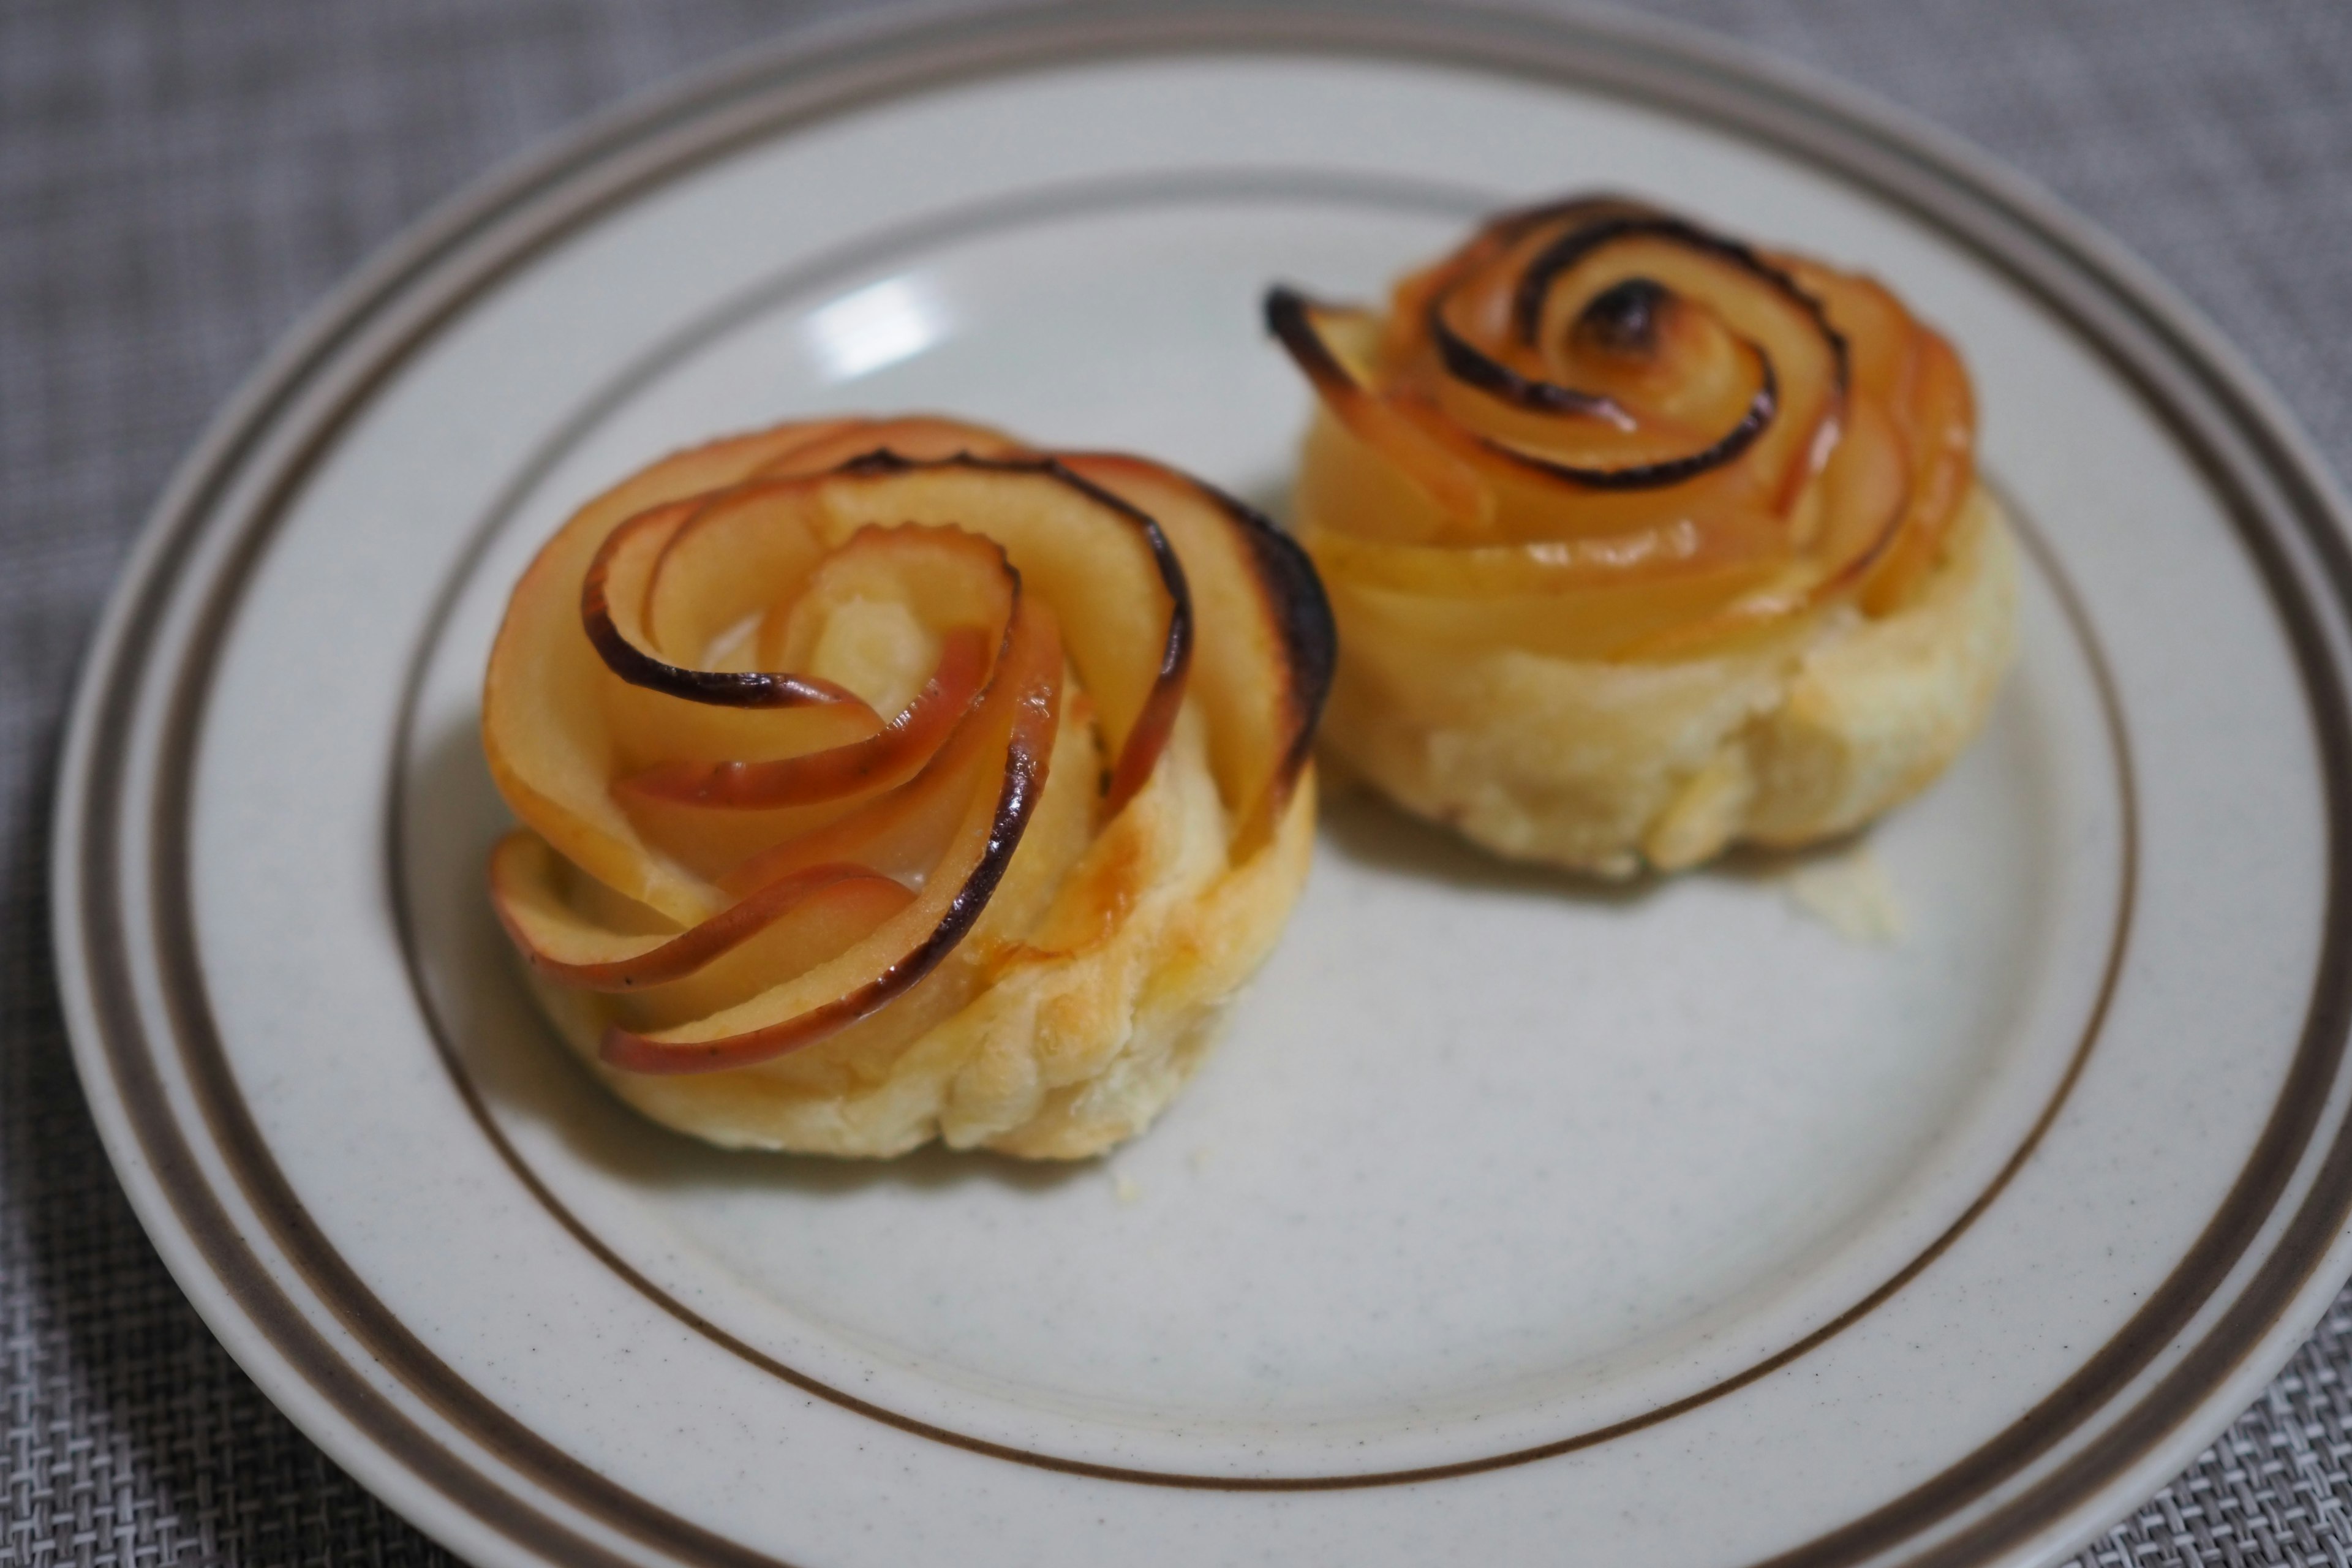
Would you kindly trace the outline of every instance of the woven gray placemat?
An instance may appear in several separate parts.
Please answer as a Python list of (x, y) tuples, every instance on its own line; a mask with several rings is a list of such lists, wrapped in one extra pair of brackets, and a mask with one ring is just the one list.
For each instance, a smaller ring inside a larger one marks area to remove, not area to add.
[[(206, 416), (297, 314), (405, 221), (499, 158), (664, 75), (845, 2), (784, 7), (745, 0), (215, 0), (201, 6), (129, 0), (0, 0), (0, 1084), (1, 1564), (407, 1563), (446, 1560), (298, 1435), (225, 1355), (163, 1269), (109, 1170), (71, 1071), (49, 973), (44, 826), (58, 731), (80, 646), (137, 522)], [(2352, 468), (2352, 377), (2338, 369), (2352, 315), (2352, 9), (2330, 0), (2270, 0), (2260, 7), (2172, 0), (1997, 9), (1978, 0), (1669, 0), (1654, 7), (1833, 71), (1986, 145), (2118, 233), (2206, 308), (2282, 388), (2341, 471)], [(2082, 1560), (2101, 1564), (2352, 1563), (2352, 1297), (2270, 1390), (2203, 1458)]]

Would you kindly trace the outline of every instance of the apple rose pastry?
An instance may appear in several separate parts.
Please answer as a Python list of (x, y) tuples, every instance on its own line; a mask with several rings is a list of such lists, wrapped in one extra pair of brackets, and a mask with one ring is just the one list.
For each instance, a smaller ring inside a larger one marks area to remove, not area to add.
[(656, 1121), (719, 1143), (852, 1155), (893, 1155), (932, 1139), (1037, 1157), (1082, 1157), (1141, 1130), (1195, 1067), (1223, 1007), (1272, 947), (1305, 879), (1315, 810), (1308, 752), (1333, 658), (1329, 612), (1306, 558), (1253, 512), (1201, 483), (1133, 457), (1035, 453), (996, 433), (940, 419), (792, 425), (669, 457), (586, 505), (544, 548), (516, 588), (487, 672), (482, 733), (493, 776), (523, 826), (493, 852), (492, 898), (560, 1028), (618, 1095)]
[(1343, 652), (1324, 733), (1334, 752), (1399, 802), (1500, 853), (1614, 876), (1694, 865), (1739, 839), (1788, 846), (1848, 831), (1927, 784), (1980, 726), (2011, 652), (2014, 550), (1996, 507), (1974, 478), (1972, 389), (1955, 351), (1876, 282), (1793, 256), (1761, 252), (1636, 202), (1584, 197), (1499, 216), (1438, 263), (1401, 280), (1387, 311), (1325, 307), (1279, 287), (1266, 300), (1267, 322), (1318, 394), (1297, 490), (1297, 530), (1329, 589)]

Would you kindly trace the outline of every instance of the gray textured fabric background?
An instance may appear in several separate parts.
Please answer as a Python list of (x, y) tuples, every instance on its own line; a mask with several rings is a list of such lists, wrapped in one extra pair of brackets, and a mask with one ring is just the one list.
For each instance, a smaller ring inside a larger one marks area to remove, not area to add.
[[(675, 70), (844, 5), (618, 0), (0, 0), (0, 1564), (414, 1563), (445, 1559), (296, 1434), (220, 1350), (156, 1259), (104, 1160), (70, 1067), (48, 971), (44, 831), (55, 746), (81, 642), (142, 513), (214, 408), (294, 317), (404, 223), (492, 163)], [(1670, 0), (1651, 7), (1858, 82), (1990, 149), (2112, 229), (2192, 296), (2281, 387), (2341, 472), (2352, 462), (2352, 8), (2335, 0), (2149, 0), (1995, 7), (1977, 0)], [(2352, 1295), (2271, 1389), (2196, 1466), (2083, 1557), (2096, 1564), (2352, 1563)]]

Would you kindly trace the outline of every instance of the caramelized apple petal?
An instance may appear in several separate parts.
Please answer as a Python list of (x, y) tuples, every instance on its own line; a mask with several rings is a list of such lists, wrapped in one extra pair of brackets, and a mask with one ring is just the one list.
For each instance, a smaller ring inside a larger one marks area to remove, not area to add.
[(912, 897), (903, 886), (862, 867), (837, 863), (819, 866), (782, 878), (683, 933), (650, 936), (614, 931), (573, 906), (564, 894), (562, 863), (535, 834), (519, 830), (502, 841), (493, 855), (490, 871), (493, 902), (510, 936), (535, 969), (553, 981), (582, 989), (613, 992), (650, 989), (690, 975), (757, 935), (824, 890), (849, 882), (885, 883), (890, 891), (882, 896), (896, 910)]
[(922, 465), (899, 459), (856, 460), (832, 477), (823, 493), (836, 531), (845, 532), (878, 521), (952, 520), (1000, 543), (1030, 590), (1056, 607), (1070, 657), (1097, 709), (1097, 721), (1117, 760), (1108, 794), (1111, 810), (1123, 803), (1150, 773), (1181, 697), (1192, 646), (1191, 606), (1183, 568), (1154, 518), (1049, 458), (957, 457)]
[(972, 795), (947, 849), (920, 894), (907, 908), (839, 957), (781, 983), (745, 1003), (674, 1029), (642, 1034), (615, 1025), (605, 1036), (601, 1054), (610, 1066), (647, 1073), (709, 1071), (747, 1065), (816, 1042), (879, 1010), (934, 971), (976, 923), (1016, 849), (1045, 785), (1058, 718), (1062, 651), (1052, 612), (1024, 598), (998, 674), (1005, 700), (999, 778)]
[(1208, 712), (1212, 763), (1228, 808), (1238, 820), (1264, 828), (1280, 813), (1308, 756), (1337, 658), (1334, 622), (1321, 583), (1300, 548), (1255, 510), (1213, 488), (1138, 458), (1089, 453), (1065, 459), (1072, 468), (1158, 518), (1185, 565), (1200, 633), (1190, 689)]
[(614, 787), (625, 793), (676, 804), (740, 810), (810, 805), (904, 782), (927, 762), (980, 692), (989, 662), (986, 635), (971, 626), (953, 626), (944, 634), (940, 663), (920, 692), (877, 733), (849, 743), (770, 762), (667, 763), (620, 780)]
[(1973, 414), (1958, 358), (1874, 281), (1746, 246), (1634, 201), (1582, 196), (1501, 216), (1446, 257), (1399, 281), (1385, 317), (1313, 305), (1286, 287), (1267, 295), (1268, 323), (1307, 375), (1321, 405), (1307, 442), (1297, 496), (1309, 549), (1352, 605), (1379, 605), (1379, 624), (1475, 645), (1485, 616), (1490, 642), (1617, 658), (1667, 657), (1846, 596), (1874, 616), (1901, 607), (1933, 563), (1972, 482)]

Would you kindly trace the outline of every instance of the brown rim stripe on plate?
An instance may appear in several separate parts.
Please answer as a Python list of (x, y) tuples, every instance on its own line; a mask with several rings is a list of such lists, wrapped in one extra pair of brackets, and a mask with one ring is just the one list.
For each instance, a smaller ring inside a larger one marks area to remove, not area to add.
[(1016, 1463), (1107, 1480), (1217, 1490), (1332, 1490), (1436, 1480), (1549, 1458), (1633, 1434), (1737, 1392), (1851, 1328), (1931, 1264), (1986, 1212), (2031, 1155), (2066, 1101), (2096, 1042), (2124, 963), (2136, 894), (2137, 810), (2126, 726), (2111, 669), (2080, 599), (2051, 550), (2015, 506), (2004, 506), (2018, 535), (2052, 584), (2093, 672), (2116, 777), (2121, 838), (2116, 922), (2096, 994), (2057, 1086), (1991, 1180), (1927, 1246), (1855, 1303), (1790, 1344), (1735, 1373), (1636, 1415), (1535, 1445), (1441, 1465), (1331, 1475), (1239, 1477), (1106, 1465), (995, 1443), (890, 1410), (796, 1369), (719, 1328), (630, 1266), (550, 1190), (498, 1127), (432, 999), (416, 946), (404, 868), (404, 761), (412, 752), (414, 714), (430, 656), (478, 561), (541, 479), (635, 388), (651, 384), (694, 351), (759, 313), (929, 246), (1082, 212), (1204, 199), (1361, 202), (1391, 211), (1423, 208), (1468, 217), (1499, 205), (1493, 194), (1336, 171), (1210, 172), (1087, 182), (982, 203), (793, 268), (742, 290), (614, 372), (517, 467), (518, 476), (476, 525), (421, 629), (410, 659), (386, 791), (386, 873), (413, 993), (457, 1089), (483, 1134), (533, 1197), (595, 1258), (684, 1326), (789, 1385), (907, 1432)]
[[(110, 832), (123, 808), (128, 730), (157, 612), (205, 529), (242, 529), (175, 693), (171, 738), (183, 746), (196, 733), (210, 661), (249, 566), (308, 465), (414, 346), (495, 281), (581, 225), (665, 179), (793, 125), (955, 79), (1036, 66), (1205, 49), (1307, 52), (1446, 61), (1664, 106), (1778, 145), (1852, 181), (1963, 244), (2075, 326), (2172, 426), (2220, 492), (2280, 612), (2305, 679), (2330, 808), (2326, 952), (2345, 937), (2347, 748), (2342, 685), (2326, 632), (2275, 531), (2284, 525), (2315, 552), (2336, 609), (2352, 608), (2352, 579), (2335, 500), (2299, 447), (2273, 430), (2263, 396), (2172, 307), (2033, 198), (1888, 117), (1789, 87), (1722, 50), (1633, 24), (1547, 20), (1384, 5), (1335, 12), (1073, 14), (1061, 8), (931, 24), (898, 36), (788, 48), (709, 77), (461, 204), (369, 273), (205, 449), (205, 468), (158, 510), (141, 574), (108, 624), (115, 635), (88, 678), (71, 763), (88, 755), (91, 813), (79, 844), (59, 844), (60, 922), (72, 922), (105, 981), (93, 999), (106, 1068), (157, 1167), (180, 1175), (161, 1195), (277, 1351), (383, 1453), (469, 1512), (552, 1558), (581, 1558), (583, 1543), (444, 1450), (350, 1372), (278, 1290), (194, 1173), (132, 1006)], [(1918, 1541), (2094, 1422), (2195, 1318), (2300, 1170), (2343, 1059), (2352, 973), (2322, 967), (2284, 1095), (2247, 1168), (2198, 1246), (2122, 1332), (2021, 1425), (1883, 1510), (1775, 1560), (1827, 1568)], [(2197, 1402), (2302, 1300), (2352, 1210), (2352, 1145), (2340, 1130), (2272, 1253), (2158, 1387), (2047, 1476), (1931, 1550), (1940, 1563), (2022, 1540), (2067, 1521), (2098, 1487), (2175, 1437)], [(205, 1010), (186, 918), (184, 867), (163, 864), (184, 833), (187, 754), (167, 752), (158, 802), (154, 898), (179, 1048), (215, 1131), (245, 1118)], [(261, 511), (222, 524), (213, 514), (267, 426), (314, 394), (361, 334), (410, 310), (419, 318), (336, 398)], [(614, 1529), (701, 1562), (761, 1561), (601, 1481), (526, 1431), (512, 1444), (489, 1444), (539, 1484)], [(302, 1215), (257, 1137), (239, 1178), (280, 1247), (319, 1284), (348, 1271)], [(320, 1298), (372, 1348), (394, 1348), (403, 1332), (362, 1289), (360, 1299)], [(409, 1384), (426, 1401), (472, 1406), (481, 1396), (425, 1378)]]
[[(134, 1004), (137, 984), (119, 908), (127, 750), (147, 653), (163, 621), (169, 589), (201, 539), (202, 525), (269, 421), (298, 404), (316, 369), (349, 335), (340, 321), (309, 362), (290, 370), (184, 500), (121, 619), (122, 634), (90, 719), (92, 806), (78, 841), (58, 845), (58, 855), (78, 857), (84, 900), (59, 900), (58, 920), (76, 918), (97, 976), (90, 993), (108, 1071), (173, 1211), (255, 1327), (313, 1388), (400, 1464), (480, 1522), (555, 1561), (625, 1568), (629, 1562), (509, 1491), (415, 1423), (348, 1364), (268, 1275), (205, 1180), (173, 1114)], [(242, 584), (277, 521), (274, 507), (238, 540), (200, 616), (194, 643), (202, 654), (181, 666), (166, 720), (149, 866), (165, 997), (180, 1057), (197, 1091), (210, 1133), (281, 1248), (303, 1268), (307, 1283), (355, 1291), (370, 1304), (378, 1357), (447, 1415), (474, 1415), (473, 1435), (493, 1452), (557, 1494), (609, 1492), (603, 1521), (652, 1545), (690, 1547), (698, 1561), (743, 1568), (776, 1563), (627, 1495), (467, 1389), (457, 1402), (434, 1397), (455, 1375), (382, 1310), (317, 1231), (262, 1144), (238, 1096), (212, 1023), (188, 919), (185, 838), (190, 755), (203, 713), (212, 660)], [(290, 479), (275, 492), (280, 504), (294, 487)]]

